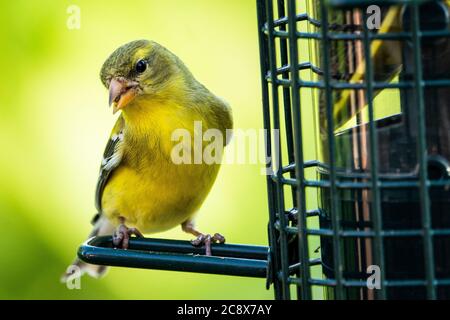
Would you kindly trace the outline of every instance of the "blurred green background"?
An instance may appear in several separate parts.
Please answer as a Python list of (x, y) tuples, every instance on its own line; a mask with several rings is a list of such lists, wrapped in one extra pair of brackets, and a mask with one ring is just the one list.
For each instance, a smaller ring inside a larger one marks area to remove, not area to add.
[[(199, 80), (215, 93), (229, 101), (234, 111), (235, 126), (244, 129), (262, 127), (255, 0), (206, 0), (80, 1), (20, 0), (2, 3), (0, 10), (0, 68), (0, 223), (2, 230), (0, 273), (0, 299), (94, 299), (228, 299), (252, 299), (273, 298), (272, 291), (265, 291), (264, 279), (257, 279), (122, 268), (112, 268), (104, 279), (98, 280), (82, 277), (81, 290), (69, 290), (58, 281), (61, 274), (72, 260), (78, 247), (90, 231), (89, 221), (95, 212), (94, 193), (101, 156), (110, 130), (116, 118), (107, 106), (107, 90), (102, 86), (98, 75), (102, 63), (115, 48), (131, 40), (146, 38), (161, 43), (179, 56)], [(265, 177), (260, 174), (261, 165), (223, 165), (213, 189), (200, 211), (197, 221), (200, 230), (225, 234), (230, 243), (266, 244), (267, 207)], [(81, 29), (67, 29), (67, 7), (77, 5), (81, 10)], [(189, 240), (190, 236), (176, 229), (152, 236)]]

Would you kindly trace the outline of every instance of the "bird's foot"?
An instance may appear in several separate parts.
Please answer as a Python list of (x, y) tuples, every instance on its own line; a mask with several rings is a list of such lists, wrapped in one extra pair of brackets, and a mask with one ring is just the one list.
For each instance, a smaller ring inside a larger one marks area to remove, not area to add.
[(143, 235), (138, 229), (134, 228), (128, 228), (125, 224), (121, 223), (117, 228), (112, 237), (114, 247), (117, 248), (128, 249), (129, 245), (129, 240), (131, 236), (131, 235), (135, 235), (137, 237), (141, 238), (145, 237)]
[(212, 236), (209, 234), (201, 234), (195, 239), (191, 241), (192, 245), (197, 247), (200, 246), (205, 245), (205, 250), (206, 250), (205, 254), (208, 256), (211, 256), (211, 244), (214, 243), (225, 243), (225, 237), (218, 233), (216, 233)]

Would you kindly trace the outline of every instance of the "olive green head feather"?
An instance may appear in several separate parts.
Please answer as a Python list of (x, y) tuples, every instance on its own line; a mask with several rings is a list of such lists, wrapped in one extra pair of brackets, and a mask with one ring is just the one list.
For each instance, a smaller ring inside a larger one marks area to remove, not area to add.
[(114, 112), (121, 109), (138, 95), (145, 94), (154, 95), (163, 89), (168, 83), (176, 78), (183, 78), (185, 83), (189, 83), (193, 78), (189, 71), (184, 65), (178, 57), (165, 48), (154, 41), (142, 40), (137, 40), (126, 44), (120, 47), (113, 52), (104, 63), (100, 73), (101, 82), (110, 90), (110, 105), (114, 103)]

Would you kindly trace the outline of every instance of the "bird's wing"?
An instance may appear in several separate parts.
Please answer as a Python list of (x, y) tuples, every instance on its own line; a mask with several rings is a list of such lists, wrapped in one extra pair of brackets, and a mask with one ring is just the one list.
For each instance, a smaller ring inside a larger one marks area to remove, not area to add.
[(98, 178), (96, 190), (95, 201), (96, 207), (98, 211), (97, 215), (93, 218), (92, 222), (93, 224), (97, 221), (101, 214), (102, 210), (101, 201), (103, 192), (106, 185), (110, 176), (114, 169), (118, 167), (122, 159), (123, 153), (122, 143), (123, 139), (123, 126), (124, 122), (122, 117), (120, 116), (117, 121), (112, 131), (109, 139), (106, 146), (100, 168), (99, 178)]

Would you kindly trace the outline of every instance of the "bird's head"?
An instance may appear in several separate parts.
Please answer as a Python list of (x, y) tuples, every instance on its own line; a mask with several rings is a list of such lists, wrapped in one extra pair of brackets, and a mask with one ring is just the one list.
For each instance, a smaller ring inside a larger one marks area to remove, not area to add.
[(146, 95), (155, 95), (165, 87), (172, 80), (178, 75), (185, 72), (184, 67), (179, 59), (168, 50), (155, 42), (146, 40), (138, 40), (126, 44), (120, 47), (113, 52), (104, 63), (101, 70), (100, 75), (102, 82), (109, 90), (109, 106), (113, 105), (113, 113), (117, 112), (141, 96)]

